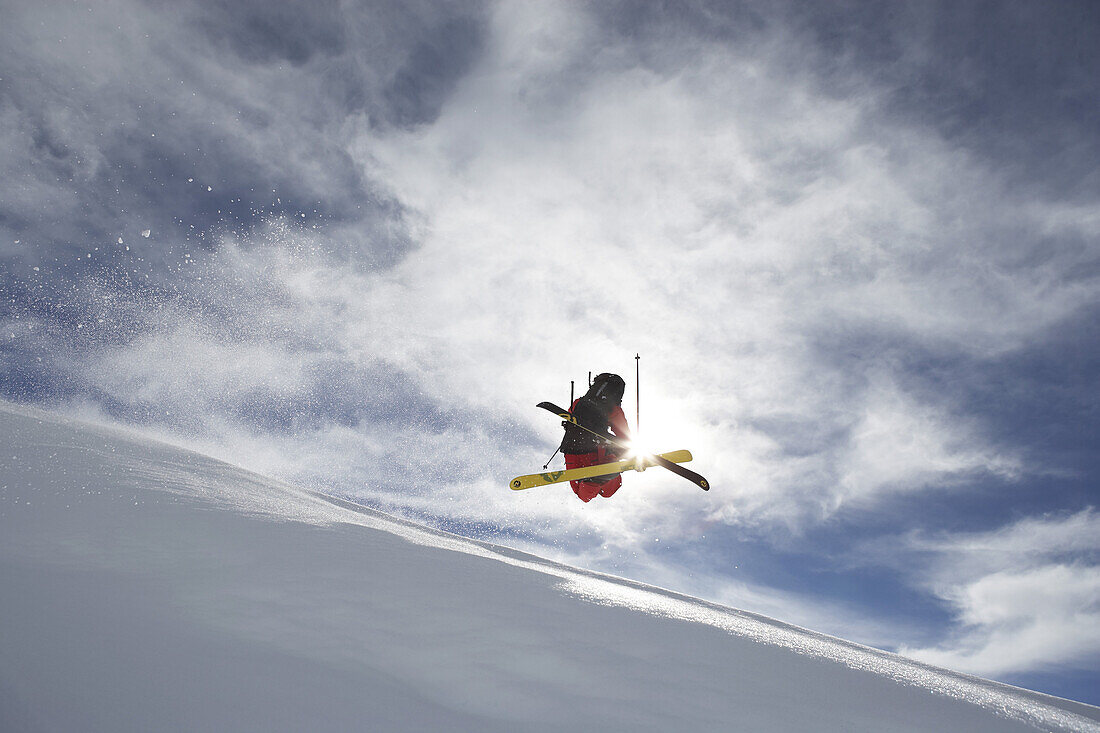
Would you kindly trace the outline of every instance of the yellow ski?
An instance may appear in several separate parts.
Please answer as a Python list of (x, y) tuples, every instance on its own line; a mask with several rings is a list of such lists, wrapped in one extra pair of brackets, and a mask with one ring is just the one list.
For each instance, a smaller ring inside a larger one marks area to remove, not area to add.
[[(645, 460), (639, 464), (633, 458), (605, 464), (566, 470), (559, 470), (521, 476), (512, 479), (509, 486), (514, 490), (520, 490), (562, 482), (617, 474), (630, 470), (644, 470), (649, 467), (659, 465), (651, 456), (646, 456)], [(693, 460), (689, 450), (680, 450), (658, 455), (662, 458), (673, 463), (683, 463)]]

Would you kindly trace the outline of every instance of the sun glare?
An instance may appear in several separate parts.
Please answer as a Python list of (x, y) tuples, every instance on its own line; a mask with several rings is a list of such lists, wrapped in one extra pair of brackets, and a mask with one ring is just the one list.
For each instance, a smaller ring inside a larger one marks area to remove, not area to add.
[(628, 458), (634, 458), (639, 456), (646, 455), (650, 453), (644, 440), (641, 436), (635, 435), (629, 442), (629, 449), (625, 455)]

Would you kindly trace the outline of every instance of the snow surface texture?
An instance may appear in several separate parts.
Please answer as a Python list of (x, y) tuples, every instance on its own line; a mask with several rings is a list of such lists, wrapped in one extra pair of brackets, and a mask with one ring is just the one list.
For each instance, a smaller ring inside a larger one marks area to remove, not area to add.
[(935, 731), (1100, 730), (1100, 709), (946, 671), (770, 620), (632, 582), (577, 570), (508, 549), (423, 528), (348, 503), (287, 486), (203, 456), (126, 433), (0, 402), (0, 729), (7, 731), (345, 730), (598, 731)]

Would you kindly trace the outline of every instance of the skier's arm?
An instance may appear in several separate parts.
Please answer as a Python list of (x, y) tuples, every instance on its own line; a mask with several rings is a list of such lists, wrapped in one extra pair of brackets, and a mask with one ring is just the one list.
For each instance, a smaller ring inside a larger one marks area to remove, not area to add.
[(631, 436), (630, 431), (625, 414), (620, 406), (615, 406), (608, 415), (608, 420), (611, 431), (617, 437), (624, 440), (630, 440)]

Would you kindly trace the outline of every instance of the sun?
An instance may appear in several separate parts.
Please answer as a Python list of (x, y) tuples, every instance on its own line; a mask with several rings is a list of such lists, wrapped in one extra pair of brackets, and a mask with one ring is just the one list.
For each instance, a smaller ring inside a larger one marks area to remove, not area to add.
[[(678, 417), (675, 413), (662, 410), (656, 403), (650, 402), (642, 411), (640, 424), (631, 424), (632, 429), (627, 456), (632, 458), (641, 455), (671, 451), (682, 447), (673, 444), (677, 439), (675, 428), (678, 423)], [(631, 423), (638, 423), (635, 419)]]

